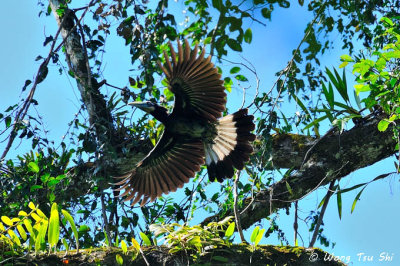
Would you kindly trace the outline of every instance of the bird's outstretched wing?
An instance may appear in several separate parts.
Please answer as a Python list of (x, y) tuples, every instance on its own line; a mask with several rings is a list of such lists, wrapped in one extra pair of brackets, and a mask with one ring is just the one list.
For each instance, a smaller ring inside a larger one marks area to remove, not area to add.
[(211, 56), (204, 58), (205, 48), (198, 57), (198, 45), (192, 51), (186, 39), (184, 49), (178, 39), (178, 57), (176, 54), (170, 42), (171, 62), (166, 51), (164, 51), (165, 63), (164, 65), (158, 62), (166, 76), (169, 84), (169, 88), (175, 95), (175, 101), (173, 113), (185, 114), (189, 116), (195, 116), (213, 122), (222, 116), (222, 112), (225, 110), (226, 98), (226, 94), (224, 91), (223, 82), (217, 69), (211, 62)]
[(204, 164), (204, 148), (201, 140), (183, 138), (174, 136), (166, 132), (164, 132), (160, 140), (150, 153), (141, 161), (136, 165), (135, 169), (120, 177), (123, 180), (114, 184), (121, 186), (116, 191), (125, 190), (121, 197), (125, 197), (125, 201), (133, 200), (131, 206), (135, 205), (142, 197), (141, 207), (149, 201), (151, 202), (164, 193), (167, 194), (175, 191), (189, 181), (190, 178), (195, 176), (195, 173), (200, 170), (200, 166)]

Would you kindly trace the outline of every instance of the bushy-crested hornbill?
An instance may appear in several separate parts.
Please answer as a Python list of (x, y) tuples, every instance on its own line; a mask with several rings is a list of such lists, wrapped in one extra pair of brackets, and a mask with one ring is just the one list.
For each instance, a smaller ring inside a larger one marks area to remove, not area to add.
[(120, 196), (125, 197), (125, 201), (132, 200), (132, 207), (142, 198), (141, 207), (149, 201), (153, 201), (164, 193), (175, 191), (189, 181), (205, 162), (207, 166), (209, 178), (212, 182), (216, 179), (221, 182), (226, 178), (231, 178), (234, 173), (234, 168), (243, 169), (245, 162), (249, 160), (249, 156), (253, 150), (250, 142), (255, 139), (255, 135), (250, 132), (254, 129), (253, 116), (247, 114), (247, 109), (242, 109), (233, 114), (221, 118), (226, 102), (226, 96), (220, 74), (210, 61), (212, 57), (204, 58), (205, 48), (198, 57), (198, 45), (192, 51), (186, 39), (184, 49), (178, 40), (178, 56), (169, 42), (172, 60), (170, 62), (167, 54), (164, 50), (165, 64), (158, 63), (167, 78), (169, 89), (176, 95), (173, 110), (170, 114), (167, 109), (149, 101), (143, 102), (133, 102), (129, 104), (145, 111), (164, 124), (165, 128), (162, 136), (152, 151), (129, 172), (119, 178), (124, 179), (114, 185), (121, 186), (115, 190), (126, 190)]

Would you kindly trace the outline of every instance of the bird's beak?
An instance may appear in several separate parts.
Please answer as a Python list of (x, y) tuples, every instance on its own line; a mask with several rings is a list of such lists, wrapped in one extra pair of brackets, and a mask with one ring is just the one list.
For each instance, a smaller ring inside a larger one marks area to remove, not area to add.
[(147, 106), (147, 103), (145, 102), (137, 101), (133, 101), (135, 102), (131, 102), (127, 104), (132, 106), (134, 107), (141, 108), (142, 108)]
[(154, 107), (148, 104), (148, 102), (135, 101), (133, 102), (128, 103), (128, 105), (138, 108), (148, 113), (152, 113), (150, 112), (154, 111)]

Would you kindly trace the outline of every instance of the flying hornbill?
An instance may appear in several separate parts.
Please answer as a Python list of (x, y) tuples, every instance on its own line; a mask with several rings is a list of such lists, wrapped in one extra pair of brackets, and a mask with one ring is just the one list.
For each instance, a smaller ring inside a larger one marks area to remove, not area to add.
[(186, 39), (184, 49), (178, 39), (178, 56), (169, 42), (172, 60), (170, 62), (167, 54), (164, 50), (165, 64), (158, 63), (167, 78), (169, 89), (176, 95), (173, 110), (170, 114), (167, 109), (149, 101), (128, 103), (152, 115), (165, 126), (162, 136), (151, 152), (130, 171), (119, 178), (124, 179), (114, 185), (121, 186), (115, 190), (126, 190), (120, 197), (125, 197), (125, 202), (133, 199), (132, 206), (142, 199), (141, 206), (145, 205), (149, 200), (153, 201), (164, 193), (174, 192), (190, 180), (205, 162), (207, 166), (210, 181), (217, 179), (220, 183), (226, 178), (231, 178), (235, 172), (233, 168), (242, 169), (253, 149), (250, 143), (256, 136), (250, 132), (255, 128), (252, 115), (247, 114), (247, 109), (242, 109), (234, 113), (221, 118), (226, 102), (226, 95), (221, 76), (211, 62), (211, 56), (204, 58), (205, 48), (198, 57), (198, 45), (192, 51)]

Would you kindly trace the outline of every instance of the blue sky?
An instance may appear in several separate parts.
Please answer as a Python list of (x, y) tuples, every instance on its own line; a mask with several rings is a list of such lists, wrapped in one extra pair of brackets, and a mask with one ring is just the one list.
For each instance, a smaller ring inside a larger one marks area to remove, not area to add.
[[(324, 219), (324, 234), (337, 245), (333, 248), (320, 247), (338, 256), (349, 257), (349, 262), (354, 265), (376, 265), (381, 264), (400, 265), (399, 231), (400, 217), (398, 209), (400, 200), (399, 177), (393, 176), (371, 184), (365, 190), (356, 206), (354, 213), (350, 214), (351, 205), (358, 191), (353, 191), (343, 195), (343, 218), (339, 220), (336, 202), (336, 196), (332, 197)], [(2, 26), (1, 32), (3, 37), (0, 43), (0, 55), (4, 63), (0, 72), (0, 92), (2, 96), (0, 103), (0, 113), (26, 95), (20, 92), (26, 79), (33, 79), (40, 64), (34, 60), (39, 55), (46, 57), (49, 48), (42, 45), (45, 37), (56, 32), (56, 23), (53, 17), (38, 17), (39, 9), (35, 1), (24, 2), (20, 1), (5, 1), (2, 6), (0, 20)], [(253, 30), (253, 41), (251, 45), (245, 45), (242, 55), (254, 65), (261, 81), (260, 91), (268, 91), (275, 81), (275, 73), (286, 65), (291, 56), (291, 52), (298, 44), (303, 37), (305, 25), (310, 19), (310, 14), (297, 7), (273, 12), (272, 23), (268, 22), (266, 27), (253, 23), (246, 25)], [(43, 117), (44, 127), (49, 130), (49, 137), (58, 143), (67, 130), (67, 123), (72, 120), (80, 105), (78, 92), (74, 81), (65, 74), (59, 75), (57, 67), (52, 67), (46, 80), (38, 86), (35, 98), (40, 102), (36, 109)], [(124, 47), (122, 40), (109, 38), (106, 43), (104, 58), (105, 64), (103, 74), (109, 83), (121, 87), (126, 87), (131, 67), (128, 47)], [(359, 170), (342, 179), (339, 185), (343, 188), (371, 180), (380, 174), (394, 171), (393, 158), (389, 158), (370, 167)], [(311, 210), (315, 209), (326, 192), (326, 188), (321, 188), (299, 202), (300, 214), (304, 219)], [(293, 244), (293, 208), (288, 217), (284, 211), (280, 211), (278, 221), (291, 244)], [(238, 87), (229, 94), (228, 101), (231, 112), (240, 107), (242, 92)], [(340, 49), (326, 53), (321, 62), (328, 67), (339, 65)], [(16, 148), (19, 142), (15, 142), (7, 158), (11, 158), (28, 150), (30, 145), (22, 145)], [(300, 231), (307, 247), (312, 233), (307, 234), (304, 223), (300, 221)], [(294, 104), (282, 105), (282, 111), (290, 113), (300, 109)], [(379, 262), (381, 252), (387, 252), (392, 261)], [(265, 244), (278, 244), (276, 236), (261, 240)], [(246, 96), (248, 102), (254, 95), (254, 83)], [(373, 262), (363, 262), (363, 255), (374, 256)], [(236, 54), (228, 59), (237, 62), (244, 61)], [(228, 71), (233, 66), (223, 62), (221, 66)], [(181, 4), (172, 2), (177, 10), (180, 14)], [(340, 35), (335, 38), (336, 47), (340, 47)], [(0, 152), (4, 150), (5, 142), (0, 142)], [(268, 229), (269, 223), (265, 220), (261, 225)], [(351, 71), (347, 69), (348, 80), (351, 80)], [(203, 217), (197, 217), (193, 220), (201, 221)], [(107, 87), (102, 92), (107, 94)], [(5, 138), (2, 134), (0, 141)], [(62, 62), (65, 68), (67, 63)]]

